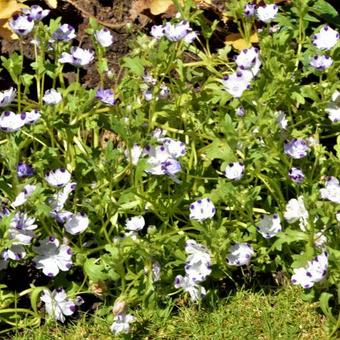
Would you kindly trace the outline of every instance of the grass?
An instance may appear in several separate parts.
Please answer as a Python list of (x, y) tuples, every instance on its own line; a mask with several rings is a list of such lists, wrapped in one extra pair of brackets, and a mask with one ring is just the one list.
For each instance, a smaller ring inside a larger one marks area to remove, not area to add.
[[(302, 300), (302, 290), (295, 287), (288, 287), (278, 292), (269, 295), (261, 292), (240, 291), (226, 299), (220, 301), (219, 305), (214, 309), (208, 309), (194, 305), (180, 308), (178, 313), (165, 316), (166, 312), (159, 310), (145, 312), (141, 311), (135, 312), (137, 320), (133, 327), (133, 333), (125, 338), (136, 339), (237, 339), (281, 339), (288, 340), (292, 339), (320, 340), (327, 339), (325, 318), (317, 312), (317, 304), (310, 304)], [(59, 324), (45, 325), (37, 329), (28, 329), (11, 337), (11, 339), (50, 340), (58, 339), (77, 340), (87, 339), (92, 340), (111, 339), (115, 338), (110, 331), (110, 324), (104, 319), (96, 317), (87, 318), (84, 316), (75, 323), (71, 323), (66, 326)]]

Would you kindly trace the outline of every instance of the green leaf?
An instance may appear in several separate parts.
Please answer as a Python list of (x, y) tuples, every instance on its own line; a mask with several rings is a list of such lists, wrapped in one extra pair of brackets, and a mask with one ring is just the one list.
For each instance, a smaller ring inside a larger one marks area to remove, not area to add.
[(326, 317), (330, 319), (333, 324), (334, 322), (335, 324), (336, 320), (333, 315), (332, 310), (329, 304), (330, 299), (334, 296), (332, 294), (327, 292), (323, 292), (320, 297), (320, 307), (325, 315), (326, 315)]
[(128, 57), (124, 57), (126, 58), (123, 58), (123, 67), (129, 68), (130, 69), (132, 73), (136, 74), (138, 76), (142, 76), (144, 73), (144, 67), (141, 58), (137, 57), (132, 58)]
[(92, 259), (86, 259), (86, 260), (83, 267), (85, 273), (89, 278), (91, 280), (95, 282), (102, 281), (103, 281), (109, 278), (108, 277), (107, 273), (104, 273), (105, 267), (103, 264), (96, 264), (97, 259), (96, 259), (90, 258)]

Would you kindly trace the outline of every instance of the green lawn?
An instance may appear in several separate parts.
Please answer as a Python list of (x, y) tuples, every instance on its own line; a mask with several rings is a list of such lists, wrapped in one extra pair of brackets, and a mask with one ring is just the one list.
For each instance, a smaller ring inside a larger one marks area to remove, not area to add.
[[(283, 290), (269, 295), (259, 292), (239, 291), (234, 295), (221, 301), (215, 309), (211, 310), (196, 306), (183, 307), (179, 309), (178, 313), (169, 315), (166, 311), (157, 310), (150, 312), (138, 311), (134, 312), (137, 319), (133, 326), (133, 333), (125, 338), (138, 339), (242, 339), (304, 339), (309, 340), (316, 339), (320, 340), (327, 339), (325, 318), (318, 313), (316, 304), (310, 304), (302, 300), (302, 290), (295, 287), (288, 287)], [(28, 329), (23, 333), (21, 332), (10, 338), (19, 340), (26, 339), (42, 340), (55, 339), (75, 340), (82, 339), (110, 339), (115, 338), (109, 330), (110, 325), (106, 320), (96, 317), (87, 318), (85, 316), (77, 322), (64, 326), (60, 324), (49, 326), (45, 325), (38, 329)]]

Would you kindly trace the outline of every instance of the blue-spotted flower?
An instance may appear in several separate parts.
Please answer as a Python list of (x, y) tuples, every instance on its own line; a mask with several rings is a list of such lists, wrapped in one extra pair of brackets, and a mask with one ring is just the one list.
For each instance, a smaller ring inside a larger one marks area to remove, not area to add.
[(331, 99), (327, 106), (325, 110), (328, 114), (329, 119), (334, 123), (336, 123), (340, 122), (340, 92), (338, 91), (336, 91), (332, 94)]
[(14, 214), (14, 215), (10, 223), (9, 231), (8, 231), (10, 240), (13, 240), (13, 244), (29, 245), (35, 236), (34, 230), (38, 227), (35, 223), (35, 219), (30, 217), (24, 212), (18, 212)]
[(0, 107), (4, 107), (12, 103), (12, 102), (15, 98), (16, 94), (16, 90), (12, 87), (7, 90), (0, 92)]
[(303, 196), (300, 196), (296, 199), (290, 199), (286, 205), (286, 209), (284, 214), (284, 218), (286, 219), (289, 224), (295, 223), (295, 222), (299, 221), (300, 228), (302, 231), (306, 231), (306, 228), (308, 221), (309, 214), (305, 207)]
[(98, 89), (96, 93), (96, 98), (100, 100), (101, 102), (110, 106), (112, 106), (115, 104), (115, 100), (114, 93), (111, 89)]
[(130, 315), (131, 314), (120, 313), (114, 317), (114, 323), (112, 324), (110, 328), (113, 333), (118, 334), (125, 333), (125, 334), (129, 332), (130, 328), (130, 323), (134, 322), (135, 319), (134, 316)]
[(288, 172), (288, 176), (289, 176), (291, 180), (298, 184), (300, 184), (304, 181), (305, 177), (305, 176), (301, 169), (300, 168), (292, 167)]
[(24, 36), (28, 34), (32, 31), (34, 26), (34, 22), (33, 18), (29, 15), (23, 14), (14, 14), (12, 18), (9, 21), (9, 25), (12, 30), (17, 34), (20, 36)]
[(322, 50), (329, 50), (333, 48), (336, 44), (339, 39), (339, 33), (327, 25), (324, 25), (320, 30), (320, 32), (314, 35), (312, 39), (313, 41), (313, 45)]
[(284, 153), (291, 157), (295, 159), (300, 159), (306, 157), (310, 149), (308, 145), (305, 140), (299, 139), (294, 139), (290, 140), (286, 140), (284, 144)]
[(105, 48), (111, 46), (113, 43), (113, 38), (111, 33), (109, 29), (105, 28), (102, 29), (94, 32), (94, 36), (96, 40), (101, 46)]
[(310, 59), (310, 65), (316, 69), (320, 71), (322, 71), (330, 67), (333, 63), (333, 59), (330, 57), (326, 55), (317, 55), (319, 56), (315, 56)]
[(216, 209), (213, 203), (210, 198), (202, 198), (190, 204), (190, 213), (189, 218), (192, 220), (196, 220), (201, 222), (214, 216), (216, 212)]
[(61, 102), (62, 101), (62, 97), (60, 93), (56, 90), (52, 88), (53, 89), (46, 90), (44, 94), (43, 98), (42, 98), (45, 103), (46, 104), (51, 105), (55, 105)]
[(281, 223), (280, 218), (277, 213), (272, 215), (261, 215), (258, 223), (256, 227), (257, 230), (263, 237), (268, 239), (274, 237), (278, 233), (282, 231)]
[(52, 38), (50, 41), (51, 43), (55, 41), (70, 41), (76, 37), (75, 30), (71, 25), (67, 24), (61, 24), (55, 32), (53, 33)]
[(46, 9), (44, 9), (38, 5), (33, 5), (29, 8), (26, 8), (22, 9), (22, 13), (23, 13), (29, 16), (34, 20), (39, 20), (37, 21), (44, 19), (50, 12), (50, 10)]
[(227, 263), (230, 265), (234, 266), (238, 266), (249, 265), (250, 262), (253, 255), (254, 255), (254, 251), (251, 245), (247, 243), (238, 243), (234, 245), (233, 245), (229, 248), (229, 252), (227, 256)]
[(143, 229), (145, 225), (145, 220), (143, 216), (132, 216), (134, 217), (127, 218), (125, 224), (125, 228), (129, 231), (139, 231)]
[(27, 184), (26, 186), (25, 184), (23, 191), (22, 191), (17, 195), (15, 199), (12, 203), (12, 206), (16, 208), (17, 207), (23, 205), (27, 200), (34, 192), (36, 188), (36, 186), (35, 185)]
[(275, 4), (269, 4), (264, 6), (259, 6), (256, 11), (257, 18), (261, 21), (265, 23), (267, 23), (271, 22), (277, 15), (279, 7)]
[(67, 63), (71, 64), (76, 67), (85, 66), (92, 62), (94, 58), (94, 52), (90, 50), (86, 49), (83, 49), (79, 47), (72, 47), (70, 51), (70, 53), (64, 51), (58, 61), (61, 63)]
[(21, 129), (26, 123), (26, 115), (25, 113), (19, 114), (15, 114), (14, 112), (10, 111), (6, 111), (1, 114), (0, 119), (0, 130), (1, 130), (5, 132), (15, 132)]
[(40, 299), (45, 305), (45, 309), (48, 315), (54, 319), (60, 321), (64, 323), (66, 319), (65, 316), (69, 316), (73, 314), (76, 310), (76, 305), (67, 295), (64, 289), (56, 289), (51, 292), (50, 290), (44, 289)]
[(225, 176), (229, 179), (237, 181), (241, 179), (242, 178), (244, 173), (245, 167), (242, 163), (238, 162), (230, 162), (226, 167), (225, 172)]
[(49, 185), (56, 187), (62, 187), (69, 183), (71, 179), (71, 174), (64, 168), (58, 168), (58, 169), (47, 172), (45, 176), (45, 179)]
[(64, 244), (60, 244), (59, 240), (52, 236), (46, 238), (39, 241), (39, 246), (33, 247), (33, 250), (38, 254), (33, 259), (36, 269), (42, 269), (42, 271), (45, 275), (51, 277), (55, 277), (60, 271), (68, 271), (72, 266), (72, 251), (70, 247)]
[(327, 180), (325, 184), (325, 188), (320, 189), (320, 194), (322, 199), (326, 199), (338, 204), (340, 204), (340, 189), (339, 180), (332, 176), (327, 179)]
[(70, 234), (72, 235), (76, 235), (81, 233), (85, 231), (88, 227), (90, 222), (88, 216), (84, 213), (73, 213), (66, 221), (64, 226), (66, 231)]

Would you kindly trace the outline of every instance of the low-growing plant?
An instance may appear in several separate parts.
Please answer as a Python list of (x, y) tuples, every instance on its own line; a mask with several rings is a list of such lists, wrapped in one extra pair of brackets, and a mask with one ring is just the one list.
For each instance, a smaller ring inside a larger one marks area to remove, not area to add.
[[(340, 177), (339, 97), (339, 36), (336, 10), (324, 0), (300, 0), (289, 3), (258, 5), (248, 4), (244, 1), (229, 1), (228, 12), (248, 47), (238, 52), (229, 45), (217, 48), (211, 42), (219, 22), (208, 25), (203, 13), (192, 1), (174, 2), (179, 14), (171, 21), (151, 28), (150, 34), (139, 33), (132, 45), (131, 53), (122, 59), (122, 78), (109, 69), (104, 51), (114, 42), (110, 31), (90, 19), (87, 33), (92, 42), (92, 50), (73, 45), (76, 34), (74, 28), (58, 19), (43, 23), (49, 13), (36, 6), (12, 17), (8, 24), (20, 38), (21, 52), (1, 57), (3, 68), (8, 72), (14, 85), (0, 94), (0, 106), (5, 108), (0, 118), (1, 140), (1, 254), (1, 322), (17, 328), (38, 325), (45, 316), (63, 322), (79, 308), (86, 310), (96, 301), (98, 315), (111, 319), (113, 333), (128, 332), (135, 308), (151, 309), (160, 305), (169, 306), (175, 297), (199, 301), (217, 301), (222, 281), (228, 279), (237, 286), (254, 280), (257, 275), (277, 276), (279, 272), (306, 289), (306, 299), (319, 297), (322, 310), (328, 317), (330, 334), (334, 335), (338, 330), (339, 269)], [(87, 88), (82, 82), (82, 70), (95, 62), (99, 76), (98, 88)], [(23, 49), (29, 35), (35, 57), (29, 68), (25, 67)], [(74, 71), (74, 82), (65, 77), (65, 69)], [(251, 37), (255, 31), (260, 42), (251, 47)]]

